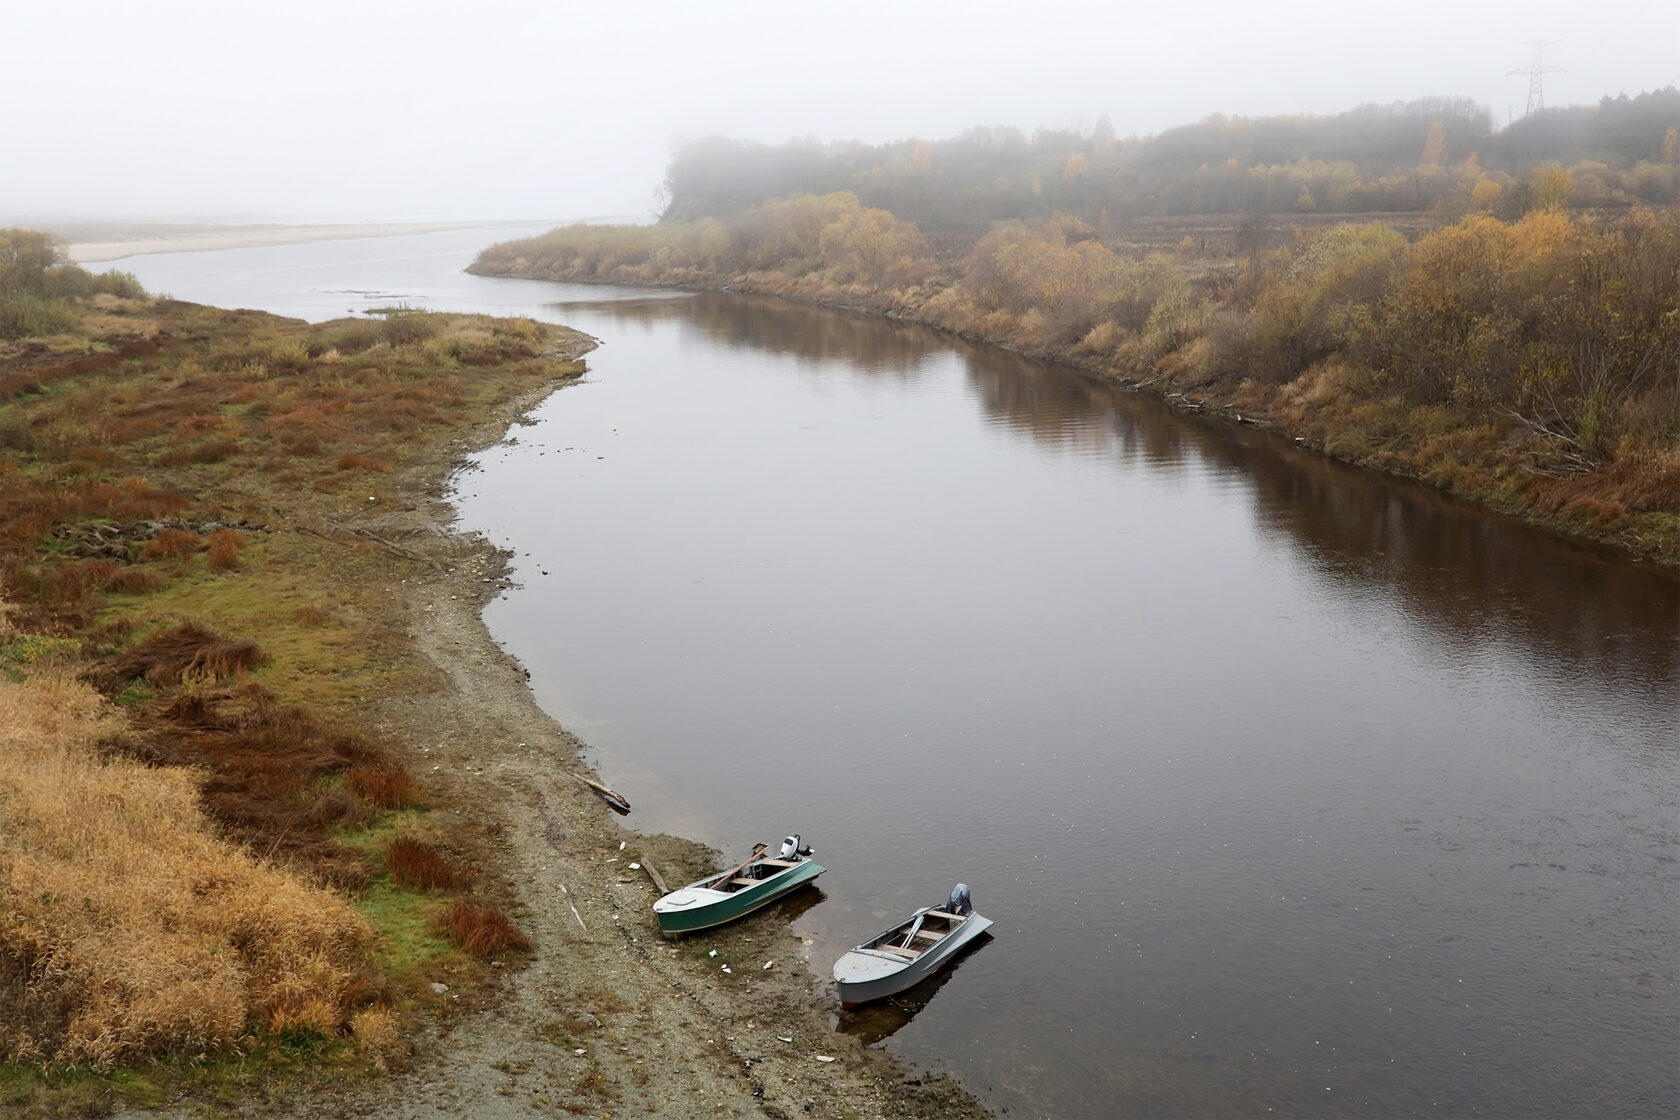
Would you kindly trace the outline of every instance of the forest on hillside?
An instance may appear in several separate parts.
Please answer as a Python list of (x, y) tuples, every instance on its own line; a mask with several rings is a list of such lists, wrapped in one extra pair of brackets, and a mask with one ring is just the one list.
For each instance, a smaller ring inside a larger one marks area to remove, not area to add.
[(998, 221), (1041, 220), (1059, 211), (1094, 225), (1135, 217), (1256, 212), (1272, 214), (1381, 213), (1436, 210), (1451, 218), (1469, 211), (1475, 191), (1499, 191), (1498, 217), (1520, 218), (1544, 188), (1544, 170), (1567, 170), (1567, 203), (1578, 208), (1669, 204), (1680, 196), (1680, 89), (1671, 88), (1534, 113), (1497, 132), (1488, 109), (1468, 100), (1436, 98), (1389, 105), (1367, 105), (1330, 116), (1229, 117), (1220, 115), (1144, 138), (1120, 138), (1105, 117), (1088, 131), (977, 127), (948, 140), (907, 139), (883, 144), (797, 140), (775, 146), (717, 136), (696, 140), (676, 152), (665, 181), (663, 219), (678, 220), (729, 216), (769, 198), (848, 191), (867, 207), (885, 209), (930, 234), (976, 231)]

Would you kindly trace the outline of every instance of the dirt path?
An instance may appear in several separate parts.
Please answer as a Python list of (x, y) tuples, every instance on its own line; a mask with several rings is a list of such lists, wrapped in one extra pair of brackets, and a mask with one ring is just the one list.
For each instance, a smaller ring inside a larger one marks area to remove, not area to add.
[(365, 723), (412, 747), (411, 765), (478, 843), (480, 860), (496, 870), (510, 889), (509, 908), (537, 946), (529, 965), (508, 971), (500, 993), (461, 995), (488, 1008), (450, 1017), (392, 1077), (345, 1090), (322, 1086), (257, 1110), (265, 1114), (435, 1118), (581, 1115), (623, 1117), (970, 1117), (987, 1113), (947, 1078), (911, 1078), (900, 1062), (830, 1028), (832, 997), (814, 978), (779, 906), (722, 929), (669, 944), (659, 934), (650, 907), (658, 891), (632, 858), (649, 857), (673, 887), (713, 866), (714, 854), (688, 840), (630, 832), (569, 770), (581, 771), (580, 744), (537, 707), (520, 666), (494, 643), (479, 614), (503, 584), (506, 558), (486, 542), (457, 535), (441, 489), (466, 452), (499, 440), (514, 420), (552, 390), (545, 389), (508, 406), (464, 438), (415, 458), (394, 481), (401, 500), (382, 511), (331, 525), (292, 528), (344, 541), (345, 569), (332, 577), (356, 583), (356, 597), (391, 638), (392, 656), (407, 659), (402, 677), (432, 682), (414, 693), (367, 698)]

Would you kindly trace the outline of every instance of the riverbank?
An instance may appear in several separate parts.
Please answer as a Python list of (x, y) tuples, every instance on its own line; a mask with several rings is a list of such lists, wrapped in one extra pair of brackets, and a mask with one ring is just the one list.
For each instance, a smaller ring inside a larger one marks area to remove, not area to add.
[(716, 931), (667, 942), (660, 935), (650, 907), (659, 892), (639, 862), (651, 863), (671, 886), (697, 878), (727, 857), (680, 838), (636, 833), (570, 772), (583, 773), (583, 744), (536, 706), (522, 667), (499, 648), (480, 615), (505, 577), (507, 557), (483, 541), (458, 536), (443, 490), (467, 454), (492, 445), (556, 387), (545, 386), (500, 405), (445, 445), (434, 446), (390, 482), (393, 507), (346, 523), (365, 538), (395, 543), (359, 560), (373, 566), (353, 579), (365, 589), (384, 589), (383, 624), (411, 642), (406, 653), (436, 687), (368, 698), (365, 718), (390, 736), (424, 746), (428, 779), (451, 810), (476, 818), (483, 830), (487, 856), (518, 898), (517, 919), (538, 947), (528, 966), (508, 976), (492, 1005), (430, 1038), (405, 1073), (346, 1089), (323, 1086), (289, 1097), (278, 1112), (287, 1116), (400, 1116), (408, 1120), (553, 1116), (555, 1111), (623, 1116), (980, 1117), (987, 1113), (952, 1081), (919, 1075), (829, 1026), (832, 1001), (781, 905)]
[[(720, 856), (688, 841), (627, 830), (579, 775), (582, 745), (535, 705), (522, 668), (497, 647), (479, 613), (506, 581), (506, 556), (456, 532), (444, 488), (470, 452), (496, 443), (532, 406), (580, 375), (592, 340), (561, 328), (462, 315), (306, 325), (254, 312), (222, 312), (175, 302), (104, 299), (84, 320), (86, 341), (12, 342), (0, 356), (6, 478), (57, 492), (55, 479), (89, 479), (91, 501), (108, 471), (185, 505), (193, 525), (236, 525), (233, 559), (217, 565), (189, 526), (133, 523), (137, 551), (160, 564), (61, 555), (65, 538), (104, 548), (109, 525), (73, 507), (8, 511), (8, 542), (39, 541), (8, 570), (15, 620), (60, 635), (47, 645), (97, 666), (163, 627), (188, 619), (250, 640), (270, 661), (188, 695), (142, 682), (121, 693), (138, 727), (235, 703), (303, 703), (385, 750), (414, 784), (382, 818), (330, 773), (299, 812), (340, 814), (307, 857), (335, 872), (375, 929), (384, 978), (365, 982), (363, 997), (407, 1023), (405, 1036), (354, 1046), (332, 1025), (267, 1041), (261, 1022), (236, 1054), (212, 1060), (166, 1056), (139, 1082), (117, 1073), (76, 1079), (69, 1099), (221, 1114), (536, 1117), (564, 1113), (624, 1116), (984, 1116), (983, 1110), (950, 1080), (920, 1077), (830, 1026), (832, 1003), (778, 906), (717, 932), (665, 943), (649, 908), (658, 888), (633, 862), (649, 862), (677, 885), (713, 867)], [(421, 837), (456, 866), (474, 901), (509, 913), (534, 948), (472, 956), (415, 948), (446, 896), (396, 893), (387, 884), (388, 841), (398, 833)], [(26, 1108), (66, 1098), (59, 1082), (19, 1076), (2, 1098)], [(7, 671), (28, 674), (40, 641), (0, 649)]]
[(1607, 221), (1544, 210), (1507, 224), (1480, 213), (1412, 240), (1384, 222), (1303, 227), (1281, 249), (1241, 248), (1243, 229), (1166, 246), (1057, 216), (1041, 225), (1001, 227), (979, 238), (934, 245), (909, 223), (836, 194), (765, 201), (743, 216), (641, 227), (573, 226), (487, 248), (468, 270), (482, 275), (751, 292), (920, 323), (996, 348), (1058, 362), (1189, 410), (1220, 413), (1349, 463), (1424, 482), (1448, 493), (1561, 533), (1668, 566), (1680, 565), (1680, 390), (1666, 374), (1680, 355), (1672, 314), (1675, 275), (1660, 263), (1680, 240), (1680, 213), (1636, 211)]

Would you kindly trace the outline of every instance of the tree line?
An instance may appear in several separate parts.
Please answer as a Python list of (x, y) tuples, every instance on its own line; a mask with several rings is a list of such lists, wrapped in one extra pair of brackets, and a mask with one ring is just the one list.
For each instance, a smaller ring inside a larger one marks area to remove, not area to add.
[(1501, 217), (1518, 218), (1532, 203), (1542, 177), (1556, 166), (1569, 176), (1567, 203), (1580, 207), (1665, 205), (1680, 197), (1680, 89), (1670, 87), (1632, 97), (1604, 98), (1597, 105), (1544, 110), (1495, 132), (1489, 111), (1467, 100), (1438, 98), (1391, 105), (1368, 105), (1330, 116), (1228, 117), (1221, 115), (1145, 138), (1119, 138), (1105, 118), (1087, 131), (1041, 129), (1029, 136), (1014, 128), (976, 128), (945, 141), (910, 139), (883, 144), (798, 140), (775, 146), (711, 136), (685, 145), (675, 154), (664, 184), (664, 219), (723, 218), (775, 197), (850, 191), (865, 207), (884, 209), (932, 234), (951, 231), (977, 232), (998, 221), (1042, 220), (1059, 211), (1096, 225), (1131, 217), (1245, 212), (1366, 214), (1447, 207), (1449, 218), (1463, 215), (1461, 200), (1485, 181), (1505, 197)]

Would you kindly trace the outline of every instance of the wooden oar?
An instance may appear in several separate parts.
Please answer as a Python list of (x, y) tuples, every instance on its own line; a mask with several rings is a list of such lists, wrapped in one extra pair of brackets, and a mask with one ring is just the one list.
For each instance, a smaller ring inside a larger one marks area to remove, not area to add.
[(753, 855), (725, 875), (719, 880), (720, 884), (725, 885), (747, 866), (760, 859), (763, 853), (768, 850), (768, 845), (759, 843), (754, 846)]

